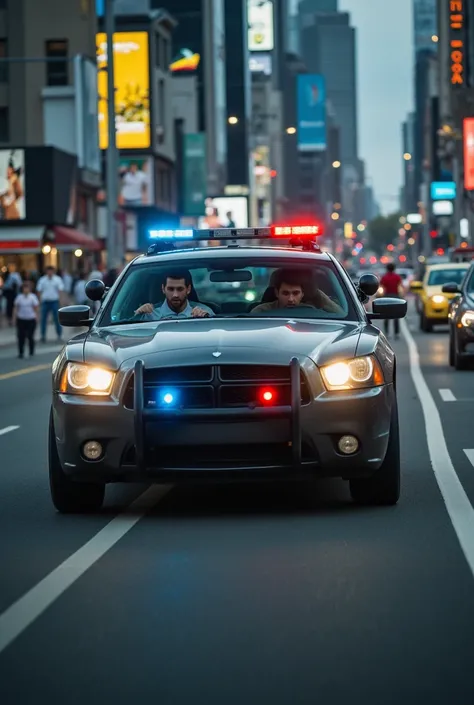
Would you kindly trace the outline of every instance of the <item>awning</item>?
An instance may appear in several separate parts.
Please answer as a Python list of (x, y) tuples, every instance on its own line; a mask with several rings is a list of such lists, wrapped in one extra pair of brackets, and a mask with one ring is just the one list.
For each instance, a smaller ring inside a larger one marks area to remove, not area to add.
[(44, 226), (19, 226), (17, 227), (0, 227), (0, 253), (19, 254), (38, 253), (41, 247), (43, 234), (45, 229)]
[(77, 249), (81, 249), (87, 251), (97, 251), (103, 249), (102, 243), (91, 236), (79, 230), (61, 226), (55, 226), (51, 229), (54, 234), (54, 244), (59, 251), (73, 251)]

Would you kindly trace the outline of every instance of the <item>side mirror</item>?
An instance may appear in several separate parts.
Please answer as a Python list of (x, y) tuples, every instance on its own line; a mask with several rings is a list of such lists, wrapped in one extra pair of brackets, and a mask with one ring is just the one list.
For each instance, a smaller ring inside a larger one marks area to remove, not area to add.
[(410, 284), (410, 290), (413, 291), (418, 291), (422, 290), (423, 286), (422, 282), (420, 281), (412, 281)]
[(380, 285), (379, 283), (379, 279), (373, 274), (368, 273), (361, 276), (358, 283), (358, 287), (360, 291), (368, 297), (373, 296), (377, 293)]
[(407, 313), (407, 304), (406, 300), (386, 297), (374, 300), (372, 307), (372, 313), (368, 315), (370, 318), (379, 319), (401, 319), (405, 317)]
[(461, 293), (459, 288), (457, 284), (455, 283), (448, 283), (444, 285), (443, 284), (442, 291), (443, 293), (452, 294), (457, 294)]
[(59, 309), (58, 314), (59, 324), (64, 327), (90, 327), (92, 321), (90, 317), (90, 307), (85, 305), (72, 305)]
[(98, 279), (89, 281), (86, 285), (85, 291), (87, 298), (93, 301), (100, 301), (103, 297), (106, 291), (105, 285), (103, 281)]

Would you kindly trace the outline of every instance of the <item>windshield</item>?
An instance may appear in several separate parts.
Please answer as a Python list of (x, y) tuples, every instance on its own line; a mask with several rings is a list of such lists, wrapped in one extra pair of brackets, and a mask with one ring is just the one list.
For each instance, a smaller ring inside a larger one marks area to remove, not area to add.
[(269, 257), (267, 261), (260, 257), (252, 261), (251, 255), (244, 263), (242, 259), (217, 258), (213, 256), (209, 260), (187, 261), (185, 268), (177, 262), (169, 263), (155, 262), (131, 266), (114, 296), (108, 303), (98, 325), (110, 325), (128, 322), (209, 316), (218, 317), (249, 316), (256, 317), (287, 316), (290, 311), (292, 318), (357, 320), (358, 318), (349, 294), (332, 262), (328, 261), (313, 262), (309, 265), (307, 260), (285, 262), (282, 258)]
[(434, 270), (430, 272), (427, 282), (428, 286), (441, 286), (445, 284), (452, 283), (460, 284), (465, 276), (467, 269), (453, 268), (448, 268), (446, 269)]

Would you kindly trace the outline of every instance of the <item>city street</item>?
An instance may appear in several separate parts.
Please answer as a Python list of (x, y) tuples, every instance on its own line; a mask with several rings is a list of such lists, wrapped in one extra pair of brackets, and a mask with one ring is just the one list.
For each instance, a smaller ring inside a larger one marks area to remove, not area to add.
[(108, 487), (104, 512), (91, 516), (61, 516), (50, 502), (47, 469), (47, 430), (51, 391), (50, 366), (58, 348), (51, 343), (31, 360), (17, 360), (14, 348), (0, 347), (0, 704), (15, 705), (37, 702), (85, 705), (152, 703), (159, 705), (348, 705), (388, 705), (406, 703), (473, 705), (474, 693), (474, 371), (457, 372), (448, 366), (448, 336), (446, 327), (427, 335), (419, 331), (412, 308), (399, 340), (393, 342), (398, 358), (398, 386), (402, 452), (402, 496), (396, 508), (356, 508), (343, 481), (320, 482), (316, 487), (209, 487), (196, 490), (135, 486)]

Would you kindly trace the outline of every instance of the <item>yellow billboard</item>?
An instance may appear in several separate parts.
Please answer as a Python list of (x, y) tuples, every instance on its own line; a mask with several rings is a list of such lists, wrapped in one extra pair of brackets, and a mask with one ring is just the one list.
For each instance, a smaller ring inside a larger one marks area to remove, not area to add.
[[(148, 149), (151, 145), (149, 86), (149, 45), (147, 32), (120, 32), (114, 34), (114, 67), (115, 89), (116, 141), (118, 149)], [(107, 90), (107, 41), (105, 32), (96, 35), (99, 103), (98, 107), (99, 123), (99, 141), (101, 150), (108, 147)]]

